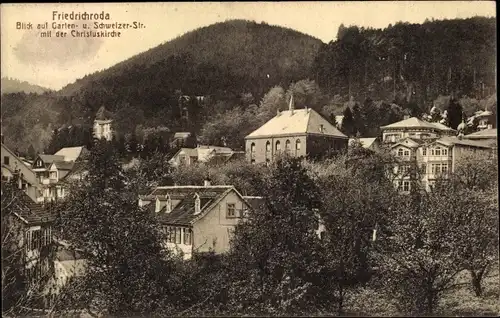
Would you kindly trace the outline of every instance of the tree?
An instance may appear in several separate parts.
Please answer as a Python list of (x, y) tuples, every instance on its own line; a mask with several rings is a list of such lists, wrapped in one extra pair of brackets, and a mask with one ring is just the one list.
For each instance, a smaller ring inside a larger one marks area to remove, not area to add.
[(237, 225), (231, 243), (231, 247), (228, 257), (229, 278), (230, 284), (228, 292), (230, 296), (228, 307), (240, 312), (256, 314), (279, 315), (295, 313), (310, 314), (327, 307), (331, 300), (328, 288), (323, 288), (322, 282), (327, 277), (322, 267), (323, 262), (319, 248), (319, 240), (316, 232), (318, 221), (315, 209), (319, 207), (318, 190), (298, 159), (283, 158), (278, 160), (266, 181), (264, 188), (266, 207), (262, 209), (257, 209), (248, 215), (248, 219)]
[(288, 104), (293, 93), (294, 105), (295, 109), (301, 109), (306, 107), (311, 108), (320, 113), (326, 101), (325, 97), (322, 93), (320, 88), (316, 82), (312, 80), (307, 79), (304, 79), (292, 84), (291, 83), (285, 97), (286, 104)]
[(466, 230), (470, 239), (463, 250), (463, 257), (464, 265), (471, 275), (471, 282), (473, 290), (476, 296), (481, 296), (483, 290), (482, 285), (483, 278), (488, 274), (495, 259), (498, 248), (498, 223), (495, 219), (498, 208), (497, 198), (498, 186), (498, 166), (495, 159), (492, 154), (484, 153), (470, 153), (463, 156), (457, 161), (454, 173), (451, 176), (451, 184), (455, 187), (473, 192), (480, 197), (482, 203), (473, 210), (467, 211), (463, 218), (467, 218), (470, 225)]
[(341, 127), (343, 132), (348, 136), (354, 136), (356, 133), (356, 128), (354, 120), (352, 111), (351, 111), (350, 107), (346, 107), (343, 114), (343, 118)]
[(100, 140), (91, 153), (88, 165), (88, 173), (84, 181), (70, 191), (69, 198), (57, 206), (60, 214), (57, 224), (61, 238), (68, 242), (71, 248), (80, 250), (88, 257), (84, 276), (79, 281), (80, 287), (72, 291), (61, 306), (77, 305), (84, 308), (89, 308), (112, 315), (124, 316), (131, 315), (149, 315), (160, 312), (168, 302), (168, 281), (172, 266), (170, 254), (163, 246), (166, 236), (155, 215), (138, 206), (136, 198), (125, 183), (125, 177), (115, 151), (109, 143)]
[(27, 154), (29, 159), (34, 160), (36, 156), (36, 152), (32, 144), (30, 144), (29, 149), (28, 147)]
[(353, 119), (355, 128), (356, 134), (358, 133), (362, 136), (364, 136), (366, 129), (366, 121), (364, 116), (358, 103), (356, 102), (353, 107), (352, 110)]
[(173, 185), (173, 180), (171, 174), (171, 168), (166, 155), (158, 151), (155, 151), (147, 158), (142, 159), (126, 173), (130, 184), (136, 188), (132, 191), (138, 195), (147, 193), (153, 190), (154, 187), (158, 186)]
[(285, 110), (287, 106), (285, 99), (285, 92), (283, 88), (279, 86), (275, 86), (270, 89), (264, 96), (261, 101), (257, 116), (258, 126), (262, 125), (269, 120), (275, 116), (278, 110)]
[(376, 255), (379, 263), (384, 286), (391, 295), (395, 295), (398, 302), (398, 307), (402, 312), (413, 315), (432, 314), (435, 310), (444, 292), (451, 290), (460, 285), (456, 280), (457, 275), (464, 269), (461, 250), (467, 243), (470, 224), (465, 215), (483, 205), (478, 196), (468, 191), (458, 191), (454, 188), (446, 187), (436, 187), (437, 191), (427, 192), (416, 192), (412, 195), (402, 195), (395, 199), (388, 210), (387, 223), (389, 232), (381, 233), (375, 245), (377, 251)]
[(462, 107), (455, 98), (451, 97), (447, 109), (447, 124), (450, 128), (455, 129), (456, 129), (461, 122), (462, 120), (462, 114), (463, 112)]

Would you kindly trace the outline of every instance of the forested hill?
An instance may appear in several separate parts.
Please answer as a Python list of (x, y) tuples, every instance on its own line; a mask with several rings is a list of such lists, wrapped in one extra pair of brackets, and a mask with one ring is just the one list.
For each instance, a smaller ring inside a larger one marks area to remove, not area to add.
[[(224, 95), (228, 93), (239, 94), (245, 91), (260, 94), (273, 85), (303, 78), (310, 74), (310, 69), (317, 52), (322, 44), (320, 40), (293, 30), (271, 25), (241, 20), (232, 20), (197, 29), (122, 62), (106, 70), (85, 77), (65, 87), (60, 91), (61, 95), (81, 94), (89, 90), (101, 89), (111, 93), (110, 99), (116, 100), (116, 96), (129, 96), (133, 98), (146, 92), (151, 93), (155, 96), (169, 94), (179, 88), (184, 94), (205, 95)], [(135, 92), (130, 92), (130, 87), (133, 82)], [(155, 92), (150, 91), (150, 87), (155, 87)]]
[[(489, 101), (496, 104), (496, 88), (496, 20), (492, 18), (477, 18), (436, 21), (427, 21), (422, 24), (399, 23), (384, 29), (368, 29), (340, 26), (336, 40), (326, 44), (315, 38), (286, 28), (241, 20), (226, 21), (198, 29), (135, 56), (105, 70), (89, 75), (55, 93), (26, 95), (25, 93), (2, 94), (2, 120), (6, 140), (21, 151), (32, 145), (36, 151), (42, 151), (50, 140), (51, 130), (62, 125), (89, 126), (98, 109), (102, 106), (115, 114), (116, 129), (122, 136), (138, 130), (149, 128), (200, 132), (200, 128), (218, 121), (218, 115), (239, 107), (244, 110), (260, 104), (264, 94), (277, 84), (286, 89), (295, 86), (297, 101), (302, 94), (312, 108), (323, 109), (326, 116), (342, 114), (347, 101), (352, 99), (362, 105), (368, 96), (375, 101), (394, 102), (403, 109), (411, 109), (416, 114), (429, 110), (432, 102), (454, 93), (459, 99), (469, 102), (464, 107), (469, 114)], [(276, 88), (265, 103), (283, 103), (284, 93)], [(207, 97), (201, 104), (194, 98), (180, 98), (184, 95)], [(311, 79), (306, 85), (289, 85), (303, 79)], [(374, 120), (370, 123), (377, 128), (381, 124)], [(281, 105), (265, 105), (271, 110)], [(317, 101), (317, 105), (311, 105), (310, 100)], [(189, 116), (184, 116), (186, 109)]]
[(394, 97), (394, 91), (413, 96), (419, 104), (427, 104), (440, 95), (447, 95), (454, 93), (459, 96), (480, 97), (494, 93), (496, 78), (496, 18), (473, 17), (475, 18), (437, 21), (427, 21), (422, 24), (399, 23), (384, 29), (365, 29), (354, 26), (350, 27), (341, 26), (338, 31), (337, 40), (323, 46), (316, 60), (315, 69), (320, 86), (331, 94), (362, 96), (368, 95), (374, 98), (388, 99)]
[(16, 79), (9, 78), (1, 78), (1, 94), (17, 93), (22, 92), (29, 94), (30, 93), (42, 94), (42, 93), (51, 91), (49, 89), (36, 85), (31, 84), (25, 81), (20, 81)]

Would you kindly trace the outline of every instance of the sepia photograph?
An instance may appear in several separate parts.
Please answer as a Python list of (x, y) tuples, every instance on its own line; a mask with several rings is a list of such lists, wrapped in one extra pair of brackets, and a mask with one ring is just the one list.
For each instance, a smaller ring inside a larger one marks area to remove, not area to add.
[(393, 317), (494, 317), (500, 314), (496, 3), (492, 1), (373, 1), (191, 2), (53, 3), (4, 3), (0, 4), (2, 316), (7, 317)]

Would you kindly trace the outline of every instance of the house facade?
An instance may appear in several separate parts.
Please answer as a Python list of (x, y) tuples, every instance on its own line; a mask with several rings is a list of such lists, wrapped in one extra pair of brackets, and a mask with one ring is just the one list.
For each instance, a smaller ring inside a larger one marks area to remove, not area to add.
[[(26, 193), (19, 189), (19, 191), (13, 191), (10, 195), (17, 196), (18, 200), (12, 201), (17, 204), (13, 207), (13, 213), (8, 216), (8, 227), (14, 229), (12, 233), (17, 233), (18, 237), (15, 237), (11, 242), (15, 245), (11, 245), (22, 255), (22, 265), (24, 269), (26, 282), (29, 285), (38, 285), (42, 279), (49, 279), (51, 272), (51, 261), (49, 257), (49, 249), (51, 248), (53, 239), (52, 228), (52, 224), (55, 218), (55, 214), (51, 213), (48, 207), (45, 208), (39, 204), (35, 203)], [(7, 194), (2, 192), (2, 196)]]
[(458, 161), (471, 152), (477, 152), (492, 153), (493, 147), (487, 143), (480, 141), (467, 140), (460, 137), (454, 137), (446, 136), (441, 138), (432, 140), (406, 138), (393, 145), (391, 149), (395, 155), (399, 160), (399, 164), (392, 168), (395, 176), (394, 181), (396, 186), (400, 191), (405, 193), (410, 191), (415, 177), (427, 191), (431, 190), (435, 183), (440, 178), (446, 178), (450, 173), (454, 172)]
[(224, 163), (231, 160), (240, 158), (244, 156), (244, 152), (234, 151), (231, 148), (205, 145), (199, 145), (195, 148), (181, 148), (169, 161), (170, 164), (174, 166), (189, 166), (198, 163), (217, 162)]
[(11, 179), (14, 175), (18, 176), (19, 184), (20, 188), (24, 190), (27, 195), (34, 201), (37, 201), (42, 195), (42, 188), (38, 178), (34, 170), (29, 166), (9, 148), (3, 143), (1, 145), (1, 155), (2, 161), (1, 172), (2, 180), (6, 181)]
[(267, 163), (271, 162), (279, 155), (285, 153), (294, 157), (319, 157), (330, 152), (338, 152), (347, 149), (348, 143), (348, 137), (341, 132), (318, 113), (314, 110), (309, 108), (295, 110), (292, 97), (287, 111), (278, 111), (277, 115), (267, 122), (262, 126), (245, 137), (245, 147), (247, 160), (253, 163)]
[(419, 139), (434, 139), (446, 136), (451, 136), (456, 135), (456, 131), (440, 123), (431, 123), (415, 117), (411, 117), (392, 124), (380, 127), (382, 131), (382, 141), (385, 143), (396, 143), (406, 138)]
[(84, 147), (69, 147), (67, 148), (63, 148), (54, 155), (50, 155), (40, 154), (34, 161), (33, 166), (33, 170), (36, 174), (38, 180), (42, 187), (42, 195), (38, 197), (37, 202), (52, 201), (62, 199), (67, 196), (67, 179), (78, 179), (82, 171), (82, 166), (84, 166), (85, 158), (87, 151)]
[(252, 207), (236, 189), (232, 186), (219, 185), (215, 186), (207, 183), (203, 186), (175, 186), (157, 187), (150, 195), (139, 197), (139, 205), (147, 208), (151, 213), (155, 213), (160, 219), (168, 235), (167, 246), (175, 252), (182, 252), (185, 259), (191, 258), (193, 253), (213, 251), (217, 253), (223, 253), (228, 251), (230, 238), (235, 226)]

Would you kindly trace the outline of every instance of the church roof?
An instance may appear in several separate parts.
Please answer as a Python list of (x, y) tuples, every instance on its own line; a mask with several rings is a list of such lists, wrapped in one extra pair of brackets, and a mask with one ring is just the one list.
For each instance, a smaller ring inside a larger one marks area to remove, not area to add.
[(313, 134), (331, 136), (348, 139), (348, 137), (341, 132), (313, 109), (299, 109), (282, 111), (259, 128), (248, 135), (246, 138), (252, 138), (276, 136), (283, 136), (295, 134)]

